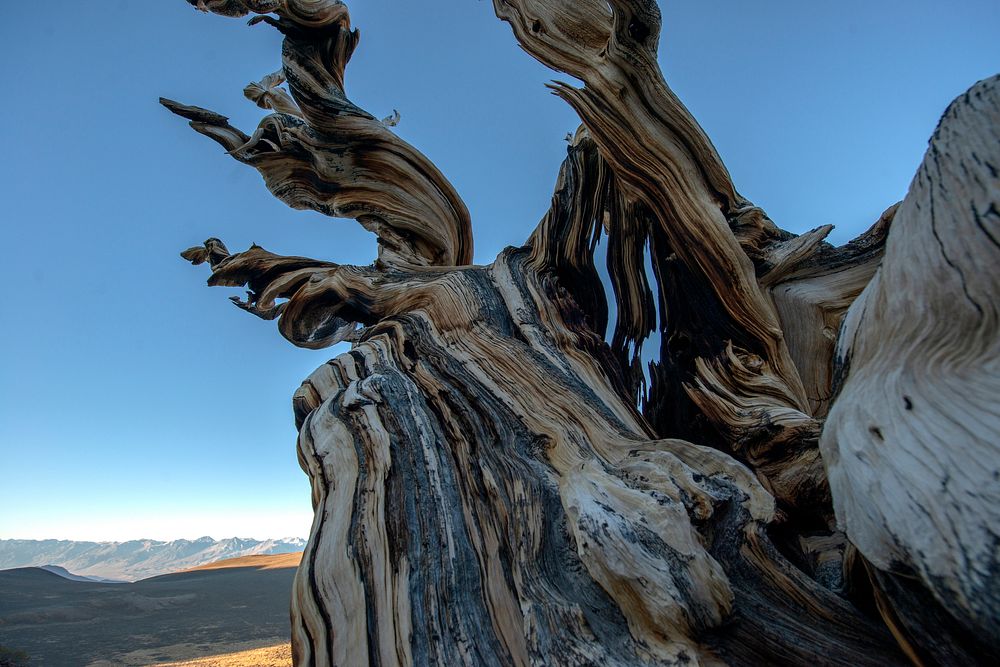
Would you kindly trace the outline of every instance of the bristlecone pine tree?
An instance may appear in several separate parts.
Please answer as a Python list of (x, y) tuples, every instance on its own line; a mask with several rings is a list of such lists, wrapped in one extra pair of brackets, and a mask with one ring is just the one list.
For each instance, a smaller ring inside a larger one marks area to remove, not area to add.
[[(655, 59), (661, 20), (654, 0), (493, 0), (495, 11), (534, 58), (585, 83), (551, 85), (583, 121), (558, 176), (550, 210), (522, 246), (507, 248), (488, 266), (475, 265), (469, 212), (452, 185), (427, 158), (346, 97), (343, 72), (359, 40), (343, 4), (335, 0), (186, 0), (203, 10), (269, 24), (284, 34), (282, 69), (243, 91), (269, 114), (249, 136), (215, 112), (163, 100), (164, 105), (262, 175), (272, 194), (293, 207), (356, 220), (379, 237), (379, 259), (367, 267), (275, 255), (257, 246), (233, 255), (215, 238), (183, 255), (212, 266), (210, 285), (249, 287), (240, 307), (277, 325), (289, 342), (312, 349), (350, 340), (354, 347), (315, 371), (294, 395), (300, 463), (311, 479), (315, 519), (292, 597), (292, 641), (297, 665), (790, 665), (1000, 664), (1000, 77), (979, 82), (947, 108), (906, 198), (845, 247), (827, 245), (828, 225), (799, 236), (782, 230), (738, 192), (709, 138), (666, 84)], [(603, 238), (618, 319), (607, 344), (608, 305), (593, 257)], [(645, 383), (638, 349), (655, 330), (661, 352)]]

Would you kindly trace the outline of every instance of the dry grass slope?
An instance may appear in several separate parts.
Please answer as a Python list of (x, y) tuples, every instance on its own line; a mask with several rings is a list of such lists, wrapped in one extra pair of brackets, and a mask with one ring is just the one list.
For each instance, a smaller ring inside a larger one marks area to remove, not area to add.
[(202, 658), (183, 662), (160, 663), (162, 667), (292, 667), (291, 648), (289, 644), (279, 645)]
[(157, 647), (152, 649), (140, 649), (118, 654), (111, 659), (98, 660), (87, 663), (87, 667), (292, 667), (291, 646), (285, 638), (275, 637), (267, 640), (224, 642), (210, 646), (185, 643)]
[(263, 570), (290, 568), (297, 568), (302, 558), (302, 551), (284, 554), (247, 556), (217, 561), (183, 571), (188, 572), (248, 567)]

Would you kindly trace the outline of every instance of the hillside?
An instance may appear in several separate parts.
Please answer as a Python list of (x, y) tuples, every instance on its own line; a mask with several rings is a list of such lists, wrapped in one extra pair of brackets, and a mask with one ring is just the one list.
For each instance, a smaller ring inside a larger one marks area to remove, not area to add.
[(24, 567), (59, 566), (79, 576), (124, 581), (134, 581), (172, 572), (177, 572), (220, 560), (257, 555), (292, 553), (303, 550), (305, 540), (294, 538), (259, 540), (235, 538), (215, 540), (207, 536), (194, 540), (178, 540), (167, 542), (151, 540), (137, 540), (125, 542), (91, 542), (56, 540), (0, 540), (0, 570)]
[(127, 583), (122, 580), (116, 580), (98, 577), (92, 577), (77, 575), (60, 566), (54, 565), (43, 565), (38, 568), (48, 571), (70, 580), (77, 581), (104, 583)]
[(198, 566), (186, 571), (188, 572), (250, 567), (265, 570), (270, 569), (297, 568), (302, 558), (302, 551), (284, 554), (247, 556), (217, 561)]
[(276, 556), (255, 556), (125, 584), (73, 581), (40, 568), (22, 568), (0, 571), (0, 644), (26, 651), (32, 658), (33, 667), (72, 665), (105, 666), (159, 664), (239, 652), (253, 652), (287, 645), (289, 634), (289, 602), (293, 576), (301, 553)]

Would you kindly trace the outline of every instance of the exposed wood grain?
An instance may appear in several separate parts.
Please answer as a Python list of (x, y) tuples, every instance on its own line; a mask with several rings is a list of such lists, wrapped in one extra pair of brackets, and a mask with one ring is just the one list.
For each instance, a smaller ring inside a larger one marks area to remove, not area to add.
[[(349, 340), (353, 348), (316, 370), (293, 396), (300, 464), (311, 480), (315, 518), (292, 595), (293, 655), (297, 665), (684, 665), (988, 663), (995, 657), (1000, 600), (995, 584), (997, 487), (997, 321), (998, 123), (996, 79), (980, 84), (949, 108), (907, 200), (888, 209), (868, 232), (841, 248), (827, 245), (828, 225), (796, 237), (739, 194), (708, 137), (666, 84), (655, 60), (660, 14), (652, 0), (494, 0), (494, 8), (530, 55), (585, 84), (552, 87), (579, 112), (583, 125), (571, 140), (548, 211), (523, 248), (507, 248), (488, 266), (472, 266), (469, 212), (443, 175), (385, 123), (352, 105), (344, 93), (344, 70), (359, 41), (344, 4), (331, 0), (187, 0), (202, 10), (269, 24), (285, 34), (282, 70), (246, 87), (244, 96), (271, 113), (250, 136), (214, 112), (165, 100), (164, 105), (262, 174), (271, 192), (291, 205), (354, 218), (380, 236), (379, 260), (366, 268), (272, 253), (258, 246), (233, 254), (214, 237), (181, 255), (213, 269), (209, 285), (248, 288), (235, 305), (276, 325), (290, 343), (314, 349)], [(639, 351), (655, 331), (662, 353), (644, 375)], [(599, 243), (606, 243), (611, 290), (605, 294), (594, 258)], [(618, 314), (614, 332), (607, 332), (611, 299)]]
[[(1000, 347), (1000, 174), (1000, 77), (978, 83), (953, 103), (943, 117), (908, 194), (897, 211), (880, 271), (848, 311), (836, 356), (841, 379), (822, 440), (839, 521), (866, 558), (883, 571), (915, 576), (962, 625), (995, 647), (1000, 641), (1000, 550)], [(904, 619), (917, 611), (906, 607), (897, 611)]]
[[(567, 296), (528, 269), (530, 253), (509, 250), (488, 267), (458, 270), (412, 282), (405, 291), (455, 295), (455, 301), (421, 301), (422, 307), (384, 319), (366, 330), (356, 348), (315, 372), (296, 395), (301, 457), (313, 480), (318, 524), (300, 572), (299, 619), (310, 647), (302, 660), (327, 664), (326, 628), (348, 633), (334, 644), (332, 663), (401, 662), (448, 664), (655, 664), (778, 661), (794, 655), (814, 662), (838, 651), (830, 664), (891, 664), (897, 661), (887, 634), (870, 628), (857, 610), (796, 570), (772, 548), (763, 528), (773, 515), (773, 500), (749, 471), (724, 453), (678, 440), (652, 440), (635, 409), (622, 400), (596, 359), (580, 352), (579, 338), (592, 336)], [(367, 619), (351, 613), (358, 604), (370, 610)], [(404, 660), (395, 652), (413, 650)]]
[[(212, 0), (194, 3), (204, 10), (230, 16), (262, 14), (254, 19), (269, 23), (285, 33), (282, 70), (246, 87), (245, 95), (258, 106), (278, 112), (265, 117), (251, 137), (231, 126), (223, 115), (161, 99), (170, 110), (191, 120), (192, 128), (221, 144), (234, 158), (259, 170), (272, 194), (294, 208), (313, 209), (330, 216), (353, 218), (379, 237), (379, 260), (389, 265), (460, 265), (470, 263), (473, 249), (470, 221), (466, 206), (448, 180), (425, 156), (393, 133), (388, 126), (349, 101), (344, 90), (344, 71), (359, 40), (344, 4), (330, 0)], [(287, 92), (279, 86), (285, 80), (290, 86)]]

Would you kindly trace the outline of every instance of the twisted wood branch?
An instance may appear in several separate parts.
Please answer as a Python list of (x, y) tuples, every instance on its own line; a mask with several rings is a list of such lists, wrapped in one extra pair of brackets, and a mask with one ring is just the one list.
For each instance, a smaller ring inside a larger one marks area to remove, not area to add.
[[(508, 248), (489, 266), (468, 266), (472, 245), (466, 208), (436, 168), (343, 95), (344, 69), (358, 41), (344, 5), (328, 0), (188, 0), (201, 9), (229, 16), (254, 15), (285, 33), (283, 70), (247, 87), (245, 96), (272, 113), (250, 137), (214, 112), (165, 101), (169, 108), (263, 174), (270, 190), (292, 205), (353, 217), (380, 235), (380, 261), (367, 268), (275, 255), (256, 246), (234, 255), (217, 238), (182, 253), (187, 260), (212, 266), (211, 285), (248, 286), (241, 308), (270, 321), (294, 344), (313, 348), (350, 340), (353, 349), (318, 369), (294, 395), (300, 463), (311, 479), (316, 516), (292, 597), (293, 642), (296, 664), (868, 664), (989, 662), (997, 645), (992, 514), (1000, 455), (988, 440), (1000, 421), (986, 401), (996, 369), (995, 252), (997, 198), (997, 81), (981, 83), (946, 113), (910, 195), (857, 240), (838, 249), (825, 243), (829, 226), (795, 237), (738, 194), (712, 143), (662, 79), (655, 57), (661, 17), (650, 0), (493, 0), (496, 11), (535, 58), (584, 82), (583, 89), (556, 83), (553, 90), (576, 108), (584, 124), (568, 148), (549, 211), (523, 248)], [(645, 392), (639, 348), (656, 330), (662, 351)], [(612, 295), (602, 291), (594, 251), (606, 237)], [(962, 425), (932, 402), (959, 403), (959, 393), (970, 396)], [(605, 343), (610, 295), (620, 315), (610, 344)], [(940, 486), (948, 507), (938, 507), (927, 481)], [(878, 400), (904, 390), (903, 407)], [(896, 338), (899, 349), (883, 355), (884, 340)], [(962, 469), (962, 457), (976, 457), (977, 470)], [(925, 269), (935, 283), (915, 290)]]
[[(333, 217), (352, 217), (379, 237), (379, 260), (386, 265), (413, 266), (456, 266), (471, 263), (473, 249), (469, 211), (451, 184), (424, 155), (394, 134), (387, 126), (349, 101), (344, 92), (344, 71), (359, 40), (358, 30), (352, 30), (346, 5), (329, 0), (213, 0), (189, 3), (227, 17), (258, 13), (253, 21), (267, 22), (284, 33), (282, 71), (246, 87), (245, 95), (260, 106), (280, 112), (265, 117), (251, 137), (231, 126), (224, 115), (162, 99), (169, 110), (191, 120), (193, 129), (219, 142), (234, 158), (259, 170), (272, 194), (294, 208), (312, 209)], [(278, 87), (284, 79), (288, 81), (289, 93)]]
[[(745, 225), (769, 233), (770, 240), (785, 240), (760, 212), (737, 194), (726, 168), (705, 133), (665, 83), (655, 57), (661, 19), (655, 2), (571, 2), (567, 0), (494, 0), (498, 16), (509, 23), (523, 48), (544, 64), (584, 81), (583, 89), (557, 82), (552, 89), (575, 108), (614, 174), (619, 190), (648, 214), (625, 216), (629, 224), (611, 232), (613, 257), (630, 258), (613, 275), (633, 275), (632, 298), (623, 300), (625, 317), (639, 343), (648, 333), (656, 313), (645, 283), (643, 251), (647, 241), (656, 248), (652, 259), (659, 282), (663, 354), (675, 368), (671, 378), (660, 377), (653, 391), (663, 391), (665, 383), (682, 384), (686, 399), (729, 443), (756, 442), (744, 455), (761, 470), (780, 458), (782, 472), (791, 465), (792, 486), (772, 481), (771, 487), (788, 503), (806, 499), (794, 491), (804, 483), (820, 488), (824, 485), (814, 438), (801, 457), (790, 456), (782, 443), (800, 439), (803, 432), (818, 434), (819, 426), (811, 416), (804, 387), (786, 346), (777, 312), (733, 226)], [(669, 322), (679, 310), (699, 309), (706, 323), (694, 337)], [(669, 284), (682, 277), (684, 285), (698, 284), (697, 294), (676, 293), (685, 304), (672, 307)], [(745, 238), (745, 243), (763, 259), (760, 233)], [(785, 252), (801, 260), (817, 244), (799, 244), (798, 252)], [(767, 253), (773, 268), (780, 251)], [(756, 217), (756, 226), (739, 218)], [(689, 341), (697, 339), (696, 349), (690, 350)], [(675, 434), (689, 437), (696, 434), (680, 431)], [(625, 247), (616, 253), (614, 243)]]

